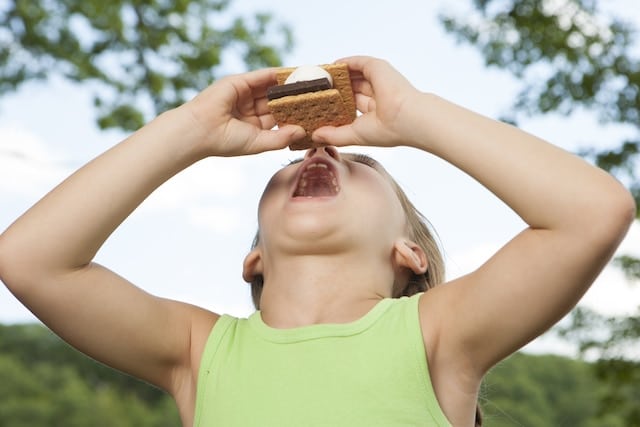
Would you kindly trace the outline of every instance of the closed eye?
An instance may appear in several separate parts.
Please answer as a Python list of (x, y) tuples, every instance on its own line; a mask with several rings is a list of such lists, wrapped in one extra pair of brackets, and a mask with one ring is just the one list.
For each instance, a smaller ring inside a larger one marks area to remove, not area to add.
[(305, 159), (301, 158), (297, 158), (299, 159), (290, 160), (288, 164), (284, 165), (284, 167), (289, 166), (302, 162)]
[(350, 155), (351, 159), (350, 160), (363, 164), (364, 164), (375, 169), (377, 165), (377, 161), (370, 157), (364, 154), (355, 153)]
[[(367, 155), (359, 153), (348, 153), (348, 159), (352, 161), (366, 165), (375, 169), (379, 163), (377, 161)], [(294, 165), (303, 161), (305, 158), (299, 158), (292, 160), (287, 164), (283, 166), (289, 166)]]

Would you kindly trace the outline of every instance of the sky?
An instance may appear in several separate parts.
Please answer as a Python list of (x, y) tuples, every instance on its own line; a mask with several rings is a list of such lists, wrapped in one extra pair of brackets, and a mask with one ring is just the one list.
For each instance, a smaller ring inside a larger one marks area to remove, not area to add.
[[(285, 150), (241, 158), (207, 159), (179, 174), (151, 195), (107, 241), (95, 259), (151, 293), (200, 305), (218, 312), (247, 317), (253, 310), (248, 287), (241, 278), (241, 266), (255, 232), (257, 202), (270, 175), (301, 154)], [(354, 1), (295, 2), (291, 0), (235, 0), (232, 13), (247, 15), (257, 11), (271, 11), (276, 19), (292, 26), (295, 49), (284, 57), (285, 66), (328, 63), (345, 56), (363, 54), (386, 58), (420, 90), (432, 92), (492, 118), (505, 113), (519, 86), (517, 81), (503, 71), (486, 69), (479, 54), (470, 47), (456, 44), (452, 36), (446, 35), (437, 19), (438, 12), (449, 10), (454, 2), (405, 0), (390, 2)], [(55, 78), (46, 82), (26, 85), (14, 94), (0, 98), (0, 230), (4, 228), (73, 171), (125, 137), (122, 132), (97, 130), (90, 91)], [(467, 175), (433, 156), (406, 148), (344, 150), (367, 152), (383, 163), (433, 225), (438, 234), (445, 253), (449, 279), (476, 269), (525, 226), (512, 210)], [(594, 141), (617, 141), (629, 133), (629, 129), (604, 126), (586, 112), (572, 116), (526, 119), (519, 126), (566, 149), (575, 150)], [(608, 266), (580, 303), (606, 314), (630, 313), (640, 304), (640, 286), (630, 287), (619, 270)], [(0, 323), (30, 322), (37, 319), (0, 285)], [(569, 348), (550, 336), (542, 336), (526, 348), (533, 352), (567, 352)], [(640, 25), (640, 12), (632, 0), (610, 0), (607, 5)], [(634, 225), (618, 252), (640, 256), (640, 228)], [(237, 65), (228, 63), (229, 72)]]

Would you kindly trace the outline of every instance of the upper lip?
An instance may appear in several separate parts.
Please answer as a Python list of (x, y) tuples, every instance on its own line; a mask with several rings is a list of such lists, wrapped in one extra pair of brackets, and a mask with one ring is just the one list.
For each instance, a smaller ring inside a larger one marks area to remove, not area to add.
[(317, 164), (321, 164), (325, 165), (328, 169), (336, 178), (339, 183), (339, 175), (337, 169), (330, 159), (324, 157), (318, 156), (313, 156), (308, 159), (302, 162), (296, 174), (294, 185), (291, 191), (292, 198), (297, 189), (299, 185), (301, 179), (305, 171), (312, 165)]

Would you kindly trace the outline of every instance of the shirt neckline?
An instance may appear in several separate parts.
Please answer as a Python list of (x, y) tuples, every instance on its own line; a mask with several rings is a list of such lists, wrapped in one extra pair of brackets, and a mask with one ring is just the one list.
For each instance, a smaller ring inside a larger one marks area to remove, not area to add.
[(326, 337), (341, 337), (355, 335), (367, 329), (373, 325), (390, 306), (394, 300), (390, 298), (385, 298), (372, 307), (365, 315), (355, 321), (344, 323), (330, 323), (316, 324), (293, 328), (282, 329), (272, 327), (264, 323), (260, 311), (256, 311), (248, 318), (248, 322), (251, 328), (262, 338), (268, 341), (278, 343), (292, 343), (316, 339)]

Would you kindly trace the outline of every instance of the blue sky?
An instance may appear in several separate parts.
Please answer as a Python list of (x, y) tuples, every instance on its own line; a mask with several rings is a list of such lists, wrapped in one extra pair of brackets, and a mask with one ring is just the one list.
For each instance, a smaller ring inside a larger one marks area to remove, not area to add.
[[(151, 293), (190, 302), (218, 311), (243, 316), (252, 312), (247, 285), (241, 280), (241, 264), (255, 232), (257, 201), (267, 180), (278, 168), (300, 154), (282, 151), (244, 158), (206, 160), (183, 172), (159, 189), (116, 231), (98, 254), (97, 260)], [(438, 12), (452, 7), (453, 2), (397, 0), (393, 2), (343, 1), (306, 2), (254, 0), (236, 0), (233, 7), (238, 13), (271, 10), (276, 18), (293, 26), (295, 50), (284, 58), (288, 66), (331, 62), (346, 55), (365, 54), (386, 58), (421, 90), (429, 91), (494, 118), (505, 112), (519, 84), (505, 72), (484, 69), (480, 56), (470, 47), (458, 45), (444, 33), (436, 18)], [(0, 99), (0, 229), (4, 229), (28, 207), (78, 167), (122, 139), (125, 134), (96, 130), (89, 90), (55, 79), (48, 82), (28, 85), (15, 94)], [(407, 148), (358, 150), (373, 154), (392, 173), (435, 227), (443, 243), (450, 278), (472, 271), (525, 226), (521, 220), (504, 204), (470, 178), (437, 158)], [(617, 141), (630, 130), (603, 126), (585, 112), (571, 117), (550, 117), (522, 122), (521, 127), (571, 151), (592, 140)], [(628, 312), (640, 304), (640, 287), (630, 288), (619, 271), (608, 267), (581, 303), (608, 313)], [(4, 287), (0, 287), (0, 322), (10, 323), (35, 320)], [(640, 25), (640, 14), (634, 0), (610, 0), (607, 7), (621, 11)], [(640, 231), (635, 224), (621, 248), (640, 256)], [(535, 351), (562, 351), (553, 340), (541, 339), (528, 347)], [(229, 62), (230, 72), (237, 66)]]

